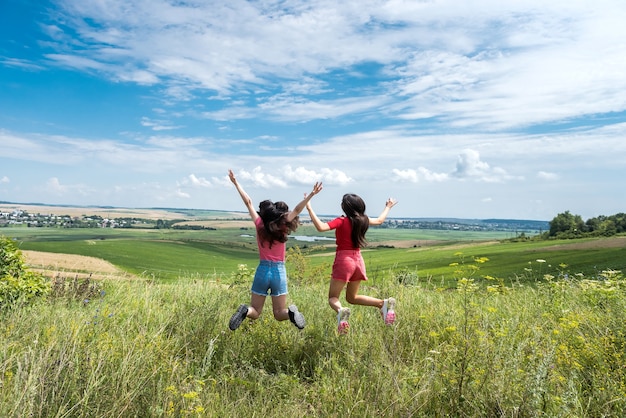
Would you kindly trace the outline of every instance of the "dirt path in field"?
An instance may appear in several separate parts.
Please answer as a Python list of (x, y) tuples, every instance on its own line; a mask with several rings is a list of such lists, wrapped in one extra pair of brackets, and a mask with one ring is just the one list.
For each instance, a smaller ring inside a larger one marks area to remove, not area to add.
[(42, 252), (25, 250), (21, 252), (24, 256), (27, 267), (31, 270), (42, 274), (46, 277), (54, 278), (57, 277), (82, 278), (90, 277), (94, 279), (130, 279), (136, 276), (123, 271), (106, 261), (98, 258), (79, 255)]

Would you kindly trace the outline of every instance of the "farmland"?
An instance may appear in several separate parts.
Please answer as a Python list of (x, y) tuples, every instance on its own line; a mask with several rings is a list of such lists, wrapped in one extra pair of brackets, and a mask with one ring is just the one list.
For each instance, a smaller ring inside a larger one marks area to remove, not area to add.
[(303, 224), (288, 242), (289, 301), (297, 304), (308, 320), (304, 331), (272, 318), (270, 302), (259, 320), (245, 322), (236, 332), (229, 332), (226, 323), (238, 304), (249, 301), (249, 285), (259, 256), (249, 220), (218, 218), (189, 221), (202, 223), (203, 230), (139, 228), (31, 228), (20, 225), (0, 228), (0, 234), (15, 239), (31, 268), (54, 278), (50, 298), (31, 307), (3, 312), (0, 328), (0, 416), (198, 416), (312, 416), (469, 416), (591, 416), (622, 417), (626, 412), (626, 295), (622, 271), (626, 264), (626, 236), (569, 240), (512, 239), (509, 231), (485, 231), (372, 228), (368, 234), (370, 246), (363, 251), (370, 279), (362, 287), (362, 293), (381, 298), (393, 295), (398, 299), (398, 321), (392, 327), (384, 326), (376, 309), (354, 305), (349, 335), (337, 336), (335, 314), (326, 303), (328, 277), (334, 253), (332, 234), (317, 234), (311, 225)]
[[(471, 261), (473, 257), (486, 257), (490, 261), (481, 267), (481, 274), (511, 280), (520, 279), (526, 268), (542, 268), (544, 273), (557, 274), (564, 271), (563, 264), (568, 272), (594, 276), (600, 270), (609, 268), (619, 270), (626, 267), (626, 237), (543, 241), (527, 240), (512, 242), (505, 240), (511, 234), (500, 232), (476, 232), (372, 228), (368, 234), (369, 246), (363, 253), (370, 275), (391, 270), (401, 270), (420, 277), (451, 282), (455, 268), (450, 264)], [(222, 280), (236, 272), (240, 264), (254, 266), (258, 258), (253, 230), (248, 223), (237, 220), (213, 220), (211, 229), (199, 230), (87, 228), (35, 228), (13, 227), (0, 229), (0, 233), (18, 241), (21, 249), (28, 255), (30, 251), (63, 254), (65, 260), (71, 254), (101, 259), (115, 266), (123, 274), (170, 281), (182, 276)], [(305, 223), (288, 242), (288, 248), (298, 247), (307, 257), (311, 266), (320, 266), (332, 262), (334, 247), (333, 234), (317, 234), (311, 226)], [(65, 262), (64, 273), (90, 273), (84, 268), (73, 267)], [(54, 270), (54, 259), (45, 266), (32, 264), (33, 268)], [(547, 261), (542, 265), (536, 265), (538, 259)]]

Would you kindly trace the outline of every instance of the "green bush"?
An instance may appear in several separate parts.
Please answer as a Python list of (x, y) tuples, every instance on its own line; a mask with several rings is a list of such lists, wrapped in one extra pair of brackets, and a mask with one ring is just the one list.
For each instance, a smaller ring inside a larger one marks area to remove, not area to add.
[(13, 240), (2, 236), (0, 239), (0, 309), (6, 309), (12, 306), (16, 303), (29, 303), (35, 298), (46, 295), (49, 291), (50, 287), (50, 283), (41, 275), (28, 270), (25, 265), (23, 255)]

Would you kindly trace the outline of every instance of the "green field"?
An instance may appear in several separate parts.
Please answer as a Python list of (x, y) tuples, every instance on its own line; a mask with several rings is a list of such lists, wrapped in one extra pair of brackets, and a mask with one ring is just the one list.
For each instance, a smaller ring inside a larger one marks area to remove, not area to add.
[[(621, 272), (610, 271), (597, 280), (598, 271), (624, 269), (626, 237), (562, 241), (499, 242), (495, 237), (419, 231), (373, 230), (369, 235), (371, 248), (363, 252), (370, 276), (360, 293), (378, 298), (396, 297), (398, 318), (393, 326), (385, 325), (377, 308), (353, 305), (348, 335), (337, 335), (336, 313), (328, 306), (327, 292), (334, 245), (289, 240), (293, 261), (288, 261), (289, 283), (288, 303), (296, 303), (308, 322), (303, 330), (274, 319), (269, 298), (259, 320), (246, 320), (234, 333), (228, 329), (228, 320), (239, 304), (250, 301), (250, 284), (259, 254), (249, 229), (229, 228), (213, 231), (138, 230), (84, 230), (5, 228), (2, 235), (17, 238), (20, 248), (99, 257), (140, 276), (137, 280), (77, 280), (69, 275), (53, 282), (50, 294), (30, 305), (6, 306), (0, 313), (0, 416), (13, 417), (281, 417), (285, 416), (330, 417), (626, 417), (626, 283)], [(197, 280), (222, 276), (230, 281)], [(312, 235), (305, 227), (297, 233)]]
[(393, 326), (385, 326), (376, 307), (352, 306), (349, 335), (337, 335), (335, 313), (327, 304), (327, 280), (290, 281), (289, 303), (296, 303), (308, 322), (301, 332), (288, 321), (274, 321), (269, 299), (261, 319), (246, 322), (233, 333), (228, 328), (229, 317), (239, 304), (249, 301), (249, 280), (227, 288), (205, 280), (179, 280), (176, 284), (149, 280), (85, 282), (91, 286), (55, 285), (51, 296), (33, 306), (0, 312), (0, 417), (212, 417), (385, 417), (592, 417), (623, 418), (626, 412), (626, 284), (619, 274), (607, 281), (562, 280), (531, 287), (476, 288), (460, 280), (456, 291), (445, 291), (430, 285), (403, 286), (390, 273), (361, 287), (362, 293), (376, 297), (396, 296), (398, 320)]
[[(392, 270), (408, 273), (416, 280), (452, 283), (460, 265), (473, 263), (474, 257), (486, 257), (489, 261), (480, 265), (480, 276), (493, 276), (510, 282), (546, 274), (582, 274), (592, 278), (600, 271), (608, 269), (621, 270), (626, 267), (626, 245), (608, 246), (594, 245), (604, 239), (508, 242), (511, 233), (495, 232), (477, 232), (372, 228), (368, 233), (369, 247), (363, 254), (371, 278)], [(164, 229), (78, 229), (13, 227), (0, 229), (0, 234), (18, 240), (20, 249), (59, 253), (76, 254), (101, 258), (130, 273), (162, 280), (175, 280), (180, 277), (227, 277), (236, 272), (240, 263), (255, 267), (258, 255), (252, 229), (238, 227), (196, 231)], [(291, 238), (287, 247), (299, 246), (313, 268), (331, 264), (334, 254), (333, 241), (301, 241)], [(304, 225), (297, 231), (297, 236), (312, 237), (319, 236), (310, 225)], [(411, 246), (387, 245), (391, 242), (395, 243), (412, 242)], [(332, 238), (332, 232), (323, 237)]]

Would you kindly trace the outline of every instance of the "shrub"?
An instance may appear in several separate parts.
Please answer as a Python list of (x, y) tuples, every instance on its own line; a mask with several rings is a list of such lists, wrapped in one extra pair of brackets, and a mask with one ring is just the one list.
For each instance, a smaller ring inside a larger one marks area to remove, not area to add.
[(0, 309), (6, 309), (17, 303), (29, 303), (36, 298), (46, 295), (49, 292), (50, 286), (49, 282), (41, 275), (28, 270), (25, 265), (23, 255), (13, 240), (2, 236), (0, 239)]

